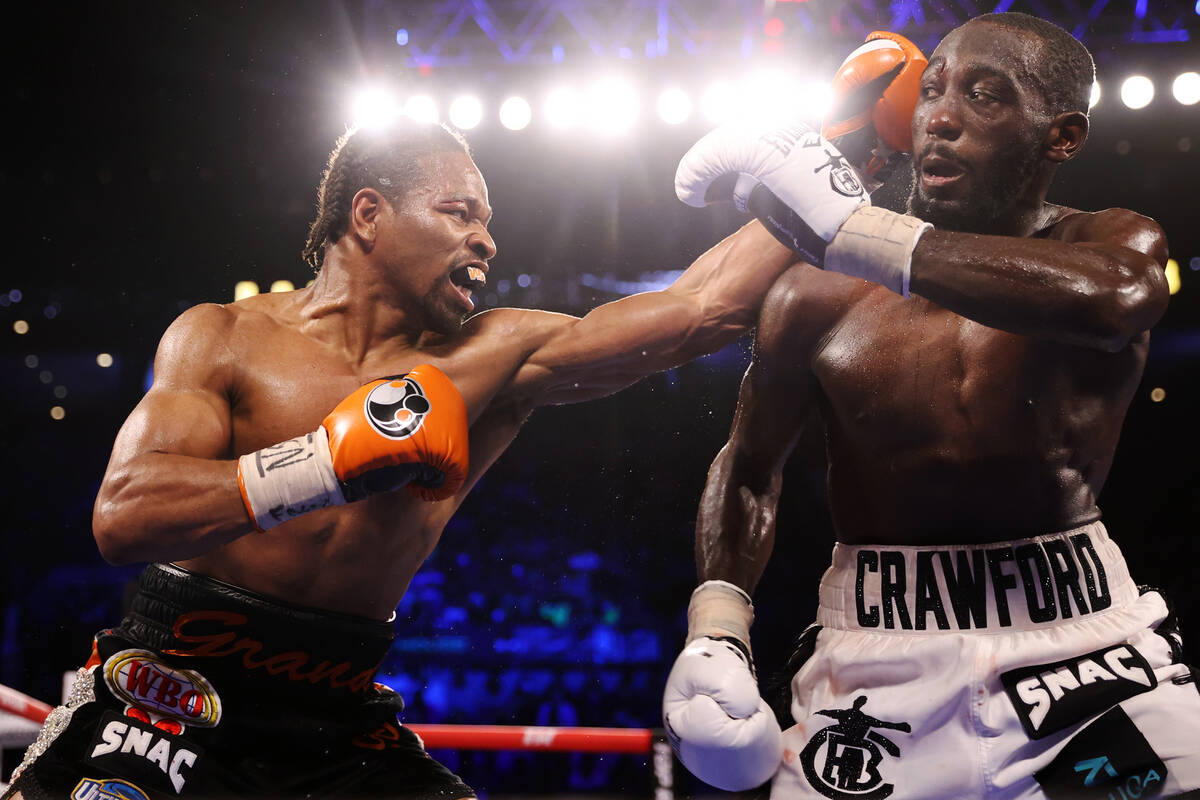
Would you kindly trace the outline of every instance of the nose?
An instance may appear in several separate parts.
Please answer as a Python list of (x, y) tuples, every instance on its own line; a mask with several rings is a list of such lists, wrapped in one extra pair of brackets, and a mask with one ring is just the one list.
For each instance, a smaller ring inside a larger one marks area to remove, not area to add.
[(472, 233), (467, 246), (476, 254), (486, 261), (494, 257), (497, 251), (497, 248), (494, 240), (486, 228), (481, 225), (477, 225), (476, 231)]
[(923, 110), (925, 118), (924, 131), (932, 136), (942, 139), (952, 141), (958, 138), (962, 131), (960, 110), (958, 106), (958, 100), (952, 92), (946, 92), (939, 97), (927, 101)]

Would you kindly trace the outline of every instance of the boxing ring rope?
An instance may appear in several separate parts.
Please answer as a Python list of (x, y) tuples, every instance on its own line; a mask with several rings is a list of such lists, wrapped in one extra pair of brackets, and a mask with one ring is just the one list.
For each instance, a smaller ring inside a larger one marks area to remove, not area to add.
[[(554, 727), (511, 725), (415, 724), (404, 726), (420, 737), (427, 748), (478, 750), (503, 750), (643, 754), (651, 756), (656, 786), (653, 796), (656, 800), (673, 797), (673, 756), (662, 732), (644, 728)], [(8, 714), (40, 726), (52, 710), (51, 706), (14, 689), (0, 684), (0, 717)]]

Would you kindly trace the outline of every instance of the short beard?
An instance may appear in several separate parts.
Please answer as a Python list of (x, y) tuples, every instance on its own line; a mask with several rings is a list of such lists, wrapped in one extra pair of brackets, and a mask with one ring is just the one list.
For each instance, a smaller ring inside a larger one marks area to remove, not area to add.
[(996, 154), (984, 171), (971, 170), (977, 182), (966, 197), (950, 201), (927, 197), (922, 194), (918, 162), (913, 159), (913, 181), (907, 202), (908, 213), (944, 229), (963, 232), (987, 233), (1003, 229), (1003, 220), (1011, 211), (1029, 184), (1041, 161), (1040, 139), (1032, 137), (1024, 141), (1019, 140)]
[(422, 299), (421, 306), (422, 315), (424, 319), (424, 329), (445, 336), (451, 336), (458, 333), (468, 314), (449, 307), (444, 300), (440, 288), (436, 286), (429, 290)]

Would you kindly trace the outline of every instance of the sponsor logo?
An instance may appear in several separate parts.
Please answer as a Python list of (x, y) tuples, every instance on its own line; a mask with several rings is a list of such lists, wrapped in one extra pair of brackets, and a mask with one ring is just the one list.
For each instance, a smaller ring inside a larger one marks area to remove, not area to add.
[(83, 778), (76, 786), (70, 796), (70, 800), (148, 800), (148, 796), (139, 788), (123, 780)]
[(239, 613), (211, 610), (183, 613), (173, 623), (173, 636), (177, 641), (195, 644), (189, 648), (163, 649), (164, 654), (182, 657), (219, 658), (240, 656), (240, 662), (247, 671), (262, 670), (273, 676), (281, 676), (288, 680), (316, 685), (324, 683), (331, 688), (348, 688), (354, 692), (365, 692), (371, 687), (378, 663), (351, 675), (354, 668), (347, 660), (335, 664), (325, 659), (314, 664), (315, 658), (308, 652), (295, 650), (263, 655), (266, 645), (261, 641), (240, 635), (234, 629), (248, 625), (248, 617)]
[(534, 747), (548, 747), (553, 743), (558, 733), (558, 729), (553, 727), (529, 727), (525, 729), (522, 738), (522, 742), (525, 746)]
[[(904, 552), (881, 549), (862, 549), (857, 552), (856, 607), (858, 625), (869, 628), (965, 630), (989, 627), (989, 605), (994, 611), (997, 626), (1012, 627), (1009, 593), (1020, 590), (1020, 613), (1033, 623), (1043, 623), (1109, 608), (1112, 602), (1104, 567), (1087, 532), (1060, 539), (976, 550), (917, 550), (915, 560), (915, 574), (909, 575)], [(867, 600), (878, 596), (879, 604)]]
[(874, 718), (861, 711), (868, 698), (860, 695), (848, 709), (821, 710), (816, 713), (836, 719), (837, 723), (818, 731), (799, 754), (806, 777), (814, 789), (824, 796), (836, 800), (879, 800), (892, 794), (895, 785), (885, 782), (879, 768), (885, 752), (896, 759), (902, 754), (896, 743), (871, 728), (882, 728), (910, 732), (910, 725), (905, 722), (890, 722)]
[(1034, 774), (1049, 800), (1134, 800), (1156, 796), (1162, 791), (1168, 773), (1165, 765), (1123, 709), (1118, 706), (1111, 709), (1072, 737), (1049, 765)]
[(1130, 697), (1153, 689), (1158, 681), (1145, 658), (1132, 645), (1118, 645), (1054, 663), (1025, 667), (1003, 673), (1000, 678), (1026, 732), (1031, 739), (1038, 739), (1076, 724)]
[(420, 429), (431, 405), (418, 381), (410, 377), (403, 377), (377, 385), (367, 396), (364, 402), (364, 412), (371, 426), (382, 435), (395, 439), (406, 439)]
[(190, 770), (195, 766), (200, 756), (199, 749), (182, 739), (127, 717), (122, 717), (110, 711), (105, 713), (88, 752), (89, 763), (152, 785), (156, 782), (178, 794), (183, 790)]
[(213, 727), (219, 723), (221, 716), (221, 702), (216, 692), (206, 679), (195, 671), (169, 667), (155, 654), (145, 650), (131, 649), (118, 652), (105, 661), (103, 670), (106, 684), (115, 696), (134, 706), (148, 710), (159, 716), (178, 721), (190, 726)]

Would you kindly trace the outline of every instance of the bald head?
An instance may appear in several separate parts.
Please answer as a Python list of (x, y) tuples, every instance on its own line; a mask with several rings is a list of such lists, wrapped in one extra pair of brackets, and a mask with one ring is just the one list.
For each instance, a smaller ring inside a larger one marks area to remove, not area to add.
[(1094, 62), (1087, 48), (1067, 31), (1053, 23), (1024, 13), (1010, 12), (984, 15), (972, 19), (947, 35), (947, 39), (974, 26), (988, 26), (1000, 33), (999, 42), (1006, 42), (1015, 62), (1012, 66), (1021, 77), (1037, 88), (1046, 105), (1044, 110), (1048, 116), (1074, 111), (1087, 113), (1095, 74)]

